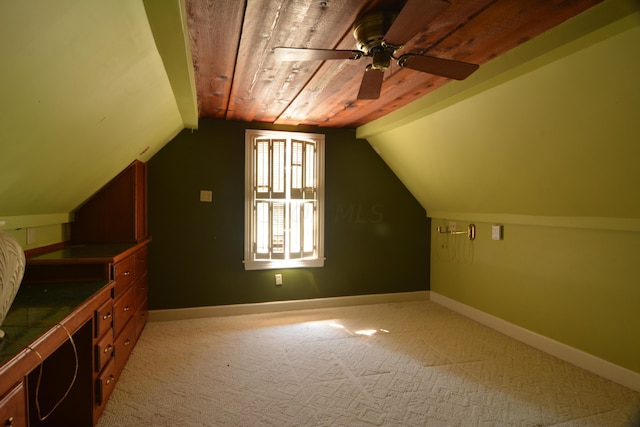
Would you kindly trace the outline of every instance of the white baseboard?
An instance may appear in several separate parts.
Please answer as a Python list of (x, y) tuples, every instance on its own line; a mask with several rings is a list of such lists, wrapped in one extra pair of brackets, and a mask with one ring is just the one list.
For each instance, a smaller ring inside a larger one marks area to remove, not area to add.
[(431, 291), (429, 295), (430, 300), (515, 339), (591, 372), (634, 390), (640, 391), (640, 373), (628, 369), (612, 363), (575, 348), (549, 338), (516, 325), (477, 309)]
[(245, 304), (241, 304), (173, 309), (153, 310), (149, 311), (149, 321), (165, 321), (211, 317), (278, 312), (307, 309), (328, 308), (358, 305), (427, 300), (429, 299), (429, 291), (416, 291), (412, 292), (390, 293), (312, 299)]

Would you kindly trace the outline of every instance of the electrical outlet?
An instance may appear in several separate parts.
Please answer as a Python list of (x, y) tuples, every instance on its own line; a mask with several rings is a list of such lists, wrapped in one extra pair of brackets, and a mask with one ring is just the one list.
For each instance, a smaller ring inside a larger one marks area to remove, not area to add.
[(282, 286), (283, 282), (282, 281), (282, 274), (275, 274), (275, 285), (278, 286)]

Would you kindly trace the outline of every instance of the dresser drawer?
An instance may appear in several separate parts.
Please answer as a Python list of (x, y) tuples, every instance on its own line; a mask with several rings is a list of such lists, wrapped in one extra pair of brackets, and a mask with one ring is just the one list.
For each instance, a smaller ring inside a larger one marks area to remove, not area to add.
[(115, 264), (114, 265), (114, 278), (115, 282), (114, 297), (116, 299), (120, 297), (131, 285), (135, 277), (135, 256), (130, 256)]
[(103, 336), (106, 332), (112, 328), (113, 318), (113, 301), (110, 299), (97, 309), (95, 313), (95, 332), (94, 338), (99, 338)]
[(112, 331), (109, 331), (96, 343), (95, 348), (95, 368), (96, 372), (100, 372), (113, 356), (114, 350), (114, 344), (113, 335)]
[(122, 332), (116, 338), (114, 343), (115, 347), (114, 354), (116, 366), (115, 369), (116, 375), (119, 375), (122, 370), (123, 369), (136, 342), (135, 332), (136, 330), (134, 321), (127, 323), (127, 324)]
[[(116, 378), (115, 366), (115, 362), (112, 358), (105, 368), (102, 373), (97, 377), (96, 382), (96, 404), (98, 407), (103, 407), (107, 401), (113, 390), (115, 386)], [(101, 413), (102, 409), (100, 408), (99, 410)]]
[(23, 383), (20, 382), (10, 390), (10, 391), (0, 398), (0, 423), (2, 426), (27, 427), (26, 402), (25, 393)]
[(130, 288), (118, 299), (114, 303), (114, 308), (113, 331), (114, 337), (117, 337), (126, 325), (129, 320), (133, 317), (135, 311), (134, 298), (134, 293), (132, 288)]

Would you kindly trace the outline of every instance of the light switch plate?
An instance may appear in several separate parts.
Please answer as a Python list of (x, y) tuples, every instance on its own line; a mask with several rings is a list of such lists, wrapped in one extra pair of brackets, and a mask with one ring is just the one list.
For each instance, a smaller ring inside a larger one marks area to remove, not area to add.
[(200, 201), (203, 202), (212, 202), (212, 191), (210, 190), (201, 190), (200, 193)]
[(503, 238), (503, 226), (501, 225), (492, 225), (492, 240), (502, 240)]

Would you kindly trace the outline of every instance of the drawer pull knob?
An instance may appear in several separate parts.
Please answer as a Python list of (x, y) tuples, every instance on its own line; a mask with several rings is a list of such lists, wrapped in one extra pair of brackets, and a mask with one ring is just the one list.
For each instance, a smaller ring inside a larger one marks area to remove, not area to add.
[(112, 345), (110, 343), (107, 347), (107, 348), (104, 349), (104, 353), (107, 353), (113, 349)]
[(106, 385), (108, 385), (116, 378), (112, 375), (110, 375), (108, 379), (106, 381)]
[(128, 338), (124, 343), (124, 346), (128, 346), (131, 342)]
[(123, 311), (126, 312), (130, 310), (130, 308), (131, 307), (127, 306), (123, 308)]
[(103, 315), (102, 319), (105, 320), (106, 320), (112, 316), (110, 312), (108, 313), (107, 313), (104, 315)]
[(14, 417), (12, 416), (10, 417), (9, 417), (5, 423), (5, 426), (8, 427), (12, 427), (14, 424), (13, 425)]
[(125, 276), (129, 276), (131, 273), (130, 271), (126, 271), (122, 274)]

